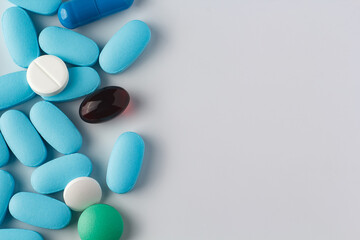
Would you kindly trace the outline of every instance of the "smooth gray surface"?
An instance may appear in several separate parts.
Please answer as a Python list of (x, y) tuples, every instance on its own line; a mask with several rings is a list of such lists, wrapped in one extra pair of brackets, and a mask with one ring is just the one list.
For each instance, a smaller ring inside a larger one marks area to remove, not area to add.
[[(360, 55), (360, 2), (353, 0), (234, 0), (223, 1), (207, 0), (193, 1), (135, 0), (134, 6), (129, 10), (78, 29), (82, 33), (96, 40), (101, 47), (127, 21), (137, 19), (147, 21), (153, 32), (153, 39), (148, 49), (134, 65), (124, 73), (111, 76), (100, 71), (103, 86), (119, 85), (127, 89), (133, 98), (133, 111), (104, 124), (90, 125), (82, 122), (77, 114), (80, 101), (57, 105), (66, 112), (79, 128), (85, 139), (81, 152), (87, 154), (94, 162), (94, 177), (99, 180), (105, 190), (104, 202), (115, 206), (124, 216), (126, 227), (123, 240), (180, 240), (184, 239), (203, 240), (358, 240), (360, 236)], [(110, 192), (104, 183), (107, 161), (116, 138), (127, 129), (144, 135), (147, 147), (143, 170), (137, 186), (130, 194), (117, 195)], [(77, 239), (75, 214), (72, 226), (60, 231), (48, 231), (30, 227), (8, 218), (5, 227), (22, 227), (38, 230), (47, 240)], [(17, 190), (31, 190), (29, 179), (32, 169), (22, 166), (14, 158), (6, 169), (13, 173), (17, 181)], [(19, 69), (11, 61), (0, 35), (0, 75)], [(49, 25), (60, 25), (55, 17), (41, 17), (32, 15), (38, 30)], [(36, 99), (19, 107), (27, 112)], [(11, 4), (3, 0), (0, 5), (1, 12)]]

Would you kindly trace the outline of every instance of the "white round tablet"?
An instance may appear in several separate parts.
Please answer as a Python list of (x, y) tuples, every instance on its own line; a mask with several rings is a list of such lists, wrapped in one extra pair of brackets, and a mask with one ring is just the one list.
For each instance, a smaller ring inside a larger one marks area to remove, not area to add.
[(101, 188), (99, 184), (95, 179), (88, 177), (80, 177), (71, 181), (66, 187), (63, 195), (66, 205), (75, 211), (82, 211), (92, 205), (96, 204), (100, 202), (102, 197), (102, 192)]
[(27, 73), (27, 80), (29, 85), (34, 92), (41, 96), (53, 96), (59, 93), (64, 90), (67, 85), (69, 78), (69, 73), (65, 63), (59, 58), (55, 56), (51, 55), (45, 55), (39, 57), (32, 61), (28, 68)]

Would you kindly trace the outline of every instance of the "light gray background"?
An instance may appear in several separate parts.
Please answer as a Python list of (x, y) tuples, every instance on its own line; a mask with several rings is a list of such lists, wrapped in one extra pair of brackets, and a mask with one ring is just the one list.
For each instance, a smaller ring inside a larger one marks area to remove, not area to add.
[[(94, 177), (100, 181), (105, 192), (104, 202), (113, 205), (123, 214), (125, 222), (124, 240), (180, 240), (184, 239), (203, 240), (359, 240), (360, 234), (360, 2), (356, 0), (208, 0), (192, 1), (137, 0), (131, 9), (78, 29), (82, 33), (92, 38), (102, 47), (113, 34), (129, 20), (138, 19), (146, 21), (153, 31), (152, 43), (138, 61), (124, 73), (112, 76), (104, 73), (96, 66), (102, 76), (102, 86), (119, 85), (128, 90), (133, 98), (132, 111), (109, 122), (92, 126), (81, 121), (77, 113), (80, 101), (57, 104), (78, 126), (84, 137), (84, 144), (80, 152), (87, 154), (94, 162)], [(138, 184), (131, 193), (120, 195), (110, 193), (104, 182), (108, 158), (115, 140), (123, 131), (135, 131), (143, 135), (147, 146), (143, 169)], [(39, 231), (48, 240), (78, 239), (76, 229), (77, 213), (71, 226), (61, 231), (49, 231), (31, 227), (8, 218), (4, 227), (22, 227)], [(17, 181), (16, 191), (32, 191), (29, 181), (32, 170), (13, 160), (5, 169), (13, 173)], [(0, 75), (19, 70), (11, 60), (0, 36)], [(50, 25), (60, 25), (56, 17), (42, 17), (31, 14), (38, 30)], [(30, 106), (41, 99), (37, 98), (17, 108), (28, 112)], [(0, 7), (1, 14), (11, 4), (2, 0)], [(59, 156), (51, 150), (49, 158)], [(61, 194), (55, 194), (55, 198), (62, 199)]]

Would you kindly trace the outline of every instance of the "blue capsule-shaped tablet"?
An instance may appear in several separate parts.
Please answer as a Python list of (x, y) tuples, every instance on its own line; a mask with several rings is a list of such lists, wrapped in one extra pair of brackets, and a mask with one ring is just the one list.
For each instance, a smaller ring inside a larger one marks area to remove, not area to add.
[(31, 183), (35, 191), (42, 194), (49, 194), (64, 190), (67, 184), (74, 179), (80, 177), (86, 177), (90, 175), (92, 171), (92, 164), (89, 158), (84, 155), (79, 153), (68, 155), (55, 159), (44, 164), (33, 171), (31, 178)]
[(134, 0), (70, 0), (72, 1), (65, 2), (61, 5), (58, 11), (58, 16), (61, 24), (67, 28), (73, 29), (97, 20), (120, 11), (124, 10), (128, 8), (133, 4)]
[(63, 154), (69, 154), (77, 152), (81, 148), (82, 142), (82, 137), (79, 131), (68, 117), (59, 109), (54, 105), (50, 103), (45, 101), (41, 101), (33, 105), (30, 111), (30, 119), (36, 129), (39, 133), (54, 149)]
[(108, 186), (113, 192), (121, 194), (130, 191), (134, 186), (136, 182), (140, 172), (143, 160), (144, 152), (145, 147), (143, 139), (137, 134), (133, 132), (126, 132), (121, 135), (117, 140), (113, 148), (109, 161), (107, 171), (106, 181)]
[(0, 128), (6, 142), (8, 146), (14, 154), (17, 159), (23, 164), (30, 167), (35, 167), (43, 163), (46, 158), (47, 154), (47, 150), (40, 136), (26, 115), (20, 111), (16, 110), (9, 110), (2, 115), (0, 119)]
[(60, 0), (8, 0), (12, 3), (27, 10), (38, 14), (45, 15), (52, 15), (56, 13), (62, 1)]
[(25, 102), (35, 97), (36, 95), (32, 90), (28, 84), (26, 77), (26, 71), (19, 71), (21, 72), (16, 72), (1, 76), (0, 77), (0, 110), (7, 109)]
[(22, 229), (0, 229), (0, 240), (43, 240), (42, 236), (38, 233), (34, 231)]
[(8, 163), (10, 155), (9, 150), (3, 137), (2, 133), (0, 131), (0, 167), (2, 167), (6, 165)]
[(21, 192), (14, 195), (11, 199), (9, 203), (9, 212), (15, 219), (33, 226), (39, 227), (47, 229), (61, 229), (67, 226), (71, 219), (71, 211), (64, 203), (57, 200), (44, 195), (34, 193), (26, 192)]
[(18, 7), (11, 7), (6, 10), (3, 14), (2, 19), (2, 26), (5, 42), (9, 52), (15, 63), (21, 67), (26, 68), (30, 65), (30, 63), (40, 55), (40, 51), (37, 38), (37, 34), (35, 28), (31, 19), (25, 10)]
[(66, 87), (63, 91), (56, 95), (48, 97), (43, 96), (43, 99), (48, 101), (55, 102), (62, 102), (71, 101), (85, 96), (93, 92), (99, 87), (101, 82), (100, 77), (96, 70), (92, 68), (88, 67), (75, 67), (73, 68), (69, 68), (69, 81)]
[(54, 27), (48, 27), (43, 30), (42, 31), (39, 36), (39, 43), (42, 50), (46, 53), (50, 55), (54, 55), (60, 58), (64, 61), (71, 64), (81, 66), (90, 66), (95, 64), (98, 58), (99, 54), (99, 49), (97, 45), (94, 41), (87, 37), (81, 34), (68, 29), (52, 26)]
[(104, 48), (100, 54), (99, 61), (101, 68), (106, 72), (112, 74), (118, 73), (123, 71), (127, 69), (141, 54), (149, 43), (151, 36), (151, 32), (147, 24), (138, 20), (134, 20), (129, 22), (120, 29), (109, 41)]
[[(3, 221), (8, 208), (9, 201), (14, 191), (14, 187), (15, 183), (13, 177), (8, 172), (1, 170), (0, 171), (0, 225), (1, 225)], [(1, 236), (0, 234), (0, 238), (1, 240)]]

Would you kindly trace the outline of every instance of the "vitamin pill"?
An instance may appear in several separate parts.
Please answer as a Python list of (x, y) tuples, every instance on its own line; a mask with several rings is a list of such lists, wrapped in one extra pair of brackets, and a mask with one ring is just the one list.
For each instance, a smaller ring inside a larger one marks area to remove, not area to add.
[(129, 22), (120, 29), (109, 41), (104, 48), (100, 54), (99, 61), (101, 68), (106, 72), (112, 74), (118, 73), (123, 71), (127, 69), (141, 54), (149, 43), (151, 36), (151, 32), (148, 26), (143, 22), (138, 20), (134, 20)]
[(43, 240), (42, 236), (38, 233), (34, 231), (22, 229), (0, 229), (0, 240)]
[(44, 195), (34, 193), (26, 192), (21, 192), (14, 195), (11, 199), (9, 205), (9, 212), (15, 219), (33, 226), (49, 229), (61, 229), (67, 226), (71, 219), (71, 212), (69, 208), (62, 202)]
[(82, 142), (82, 137), (80, 133), (72, 122), (62, 111), (52, 104), (46, 101), (42, 101), (37, 103), (31, 108), (30, 113), (30, 118), (33, 124), (39, 133), (54, 149), (63, 154), (69, 154), (77, 152), (81, 148)]
[(86, 97), (80, 106), (79, 112), (80, 116), (85, 122), (92, 123), (98, 123), (103, 122), (109, 120), (122, 113), (127, 107), (130, 101), (130, 97), (127, 91), (120, 87), (112, 86), (110, 87), (106, 87), (97, 91), (90, 95)]
[(81, 215), (78, 222), (78, 230), (81, 240), (119, 240), (123, 232), (124, 225), (123, 220), (119, 212), (114, 208), (108, 205), (102, 204), (97, 204), (99, 205), (94, 205), (86, 209)]
[(35, 167), (43, 163), (46, 158), (47, 154), (47, 150), (41, 138), (38, 133), (25, 114), (17, 110), (9, 110), (2, 115), (0, 119), (0, 127), (5, 140), (8, 146), (14, 154), (17, 159), (23, 164), (30, 167)]
[(136, 182), (140, 172), (143, 160), (144, 152), (144, 148), (145, 148), (143, 139), (137, 134), (133, 132), (126, 132), (121, 135), (117, 140), (112, 151), (109, 161), (108, 166), (106, 180), (108, 186), (113, 192), (121, 194), (130, 191), (134, 186)]
[(61, 92), (65, 88), (67, 84), (69, 79), (69, 75), (68, 70), (64, 62), (59, 58), (55, 56), (51, 55), (45, 55), (35, 59), (30, 65), (27, 72), (27, 79), (28, 83), (34, 92), (41, 96), (52, 96), (57, 94)]
[(96, 90), (99, 86), (101, 82), (100, 77), (96, 70), (92, 68), (88, 67), (75, 67), (73, 68), (69, 68), (69, 81), (65, 89), (60, 93), (54, 96), (48, 97), (43, 97), (43, 99), (48, 101), (55, 102), (61, 102), (70, 101), (90, 94)]
[(12, 7), (7, 9), (4, 13), (2, 17), (2, 25), (3, 33), (6, 45), (11, 56), (15, 63), (20, 67), (27, 68), (31, 62), (35, 59), (40, 55), (40, 51), (37, 38), (37, 34), (35, 28), (31, 19), (25, 10), (18, 7)]
[(0, 167), (2, 167), (6, 165), (8, 163), (10, 155), (8, 148), (2, 135), (0, 131)]
[(27, 10), (38, 14), (45, 15), (52, 15), (56, 13), (62, 1), (60, 0), (8, 0), (12, 3)]
[(28, 84), (26, 78), (26, 71), (19, 71), (21, 72), (16, 72), (5, 75), (0, 77), (0, 110), (6, 109), (18, 105), (31, 99), (37, 95), (33, 91)]
[[(15, 183), (13, 177), (8, 172), (1, 170), (0, 171), (0, 225), (1, 225), (3, 221), (8, 208), (9, 201), (14, 191), (14, 187)], [(1, 233), (0, 235), (0, 240), (1, 238)]]
[(90, 66), (95, 64), (98, 58), (99, 54), (99, 49), (96, 43), (92, 40), (85, 36), (71, 30), (63, 28), (57, 27), (47, 27), (40, 33), (39, 38), (39, 43), (41, 48), (45, 53), (56, 56), (60, 58), (64, 61), (71, 64), (81, 66)]
[(88, 177), (80, 177), (71, 181), (66, 187), (64, 191), (63, 197), (66, 204), (70, 208), (75, 211), (82, 211), (92, 205), (96, 204), (100, 202), (102, 197), (102, 192), (101, 188), (99, 184), (95, 179)]
[(92, 164), (89, 158), (84, 155), (79, 153), (74, 153), (76, 154), (66, 155), (53, 160), (46, 163), (34, 170), (31, 177), (31, 184), (35, 191), (42, 194), (49, 194), (64, 190), (68, 183), (74, 179), (80, 177), (85, 176), (89, 176), (92, 171)]
[(72, 1), (65, 2), (61, 5), (58, 11), (58, 16), (61, 23), (64, 27), (72, 29), (89, 23), (95, 21), (99, 19), (123, 10), (127, 9), (132, 5), (134, 0), (79, 0), (70, 0)]

